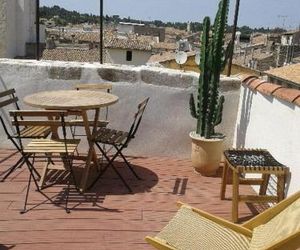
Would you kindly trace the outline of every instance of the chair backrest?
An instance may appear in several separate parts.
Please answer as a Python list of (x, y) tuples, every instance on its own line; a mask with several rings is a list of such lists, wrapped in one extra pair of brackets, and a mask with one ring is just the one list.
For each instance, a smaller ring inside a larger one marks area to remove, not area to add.
[[(279, 246), (285, 242), (285, 244), (292, 243), (287, 241), (297, 240), (298, 237), (298, 247), (300, 247), (300, 225), (299, 221), (300, 215), (300, 197), (268, 222), (257, 227), (253, 231), (253, 235), (252, 239), (250, 243), (250, 250), (261, 249), (278, 249), (274, 246)], [(282, 249), (294, 249), (284, 246), (286, 247)]]
[(246, 222), (242, 226), (252, 231), (253, 231), (253, 235), (250, 246), (253, 247), (249, 249), (257, 249), (257, 247), (262, 247), (258, 249), (296, 249), (300, 247), (300, 225), (298, 221), (300, 217), (300, 190), (294, 194), (283, 200), (274, 206), (268, 209), (256, 216), (252, 219)]
[(14, 104), (16, 109), (20, 109), (17, 102), (18, 102), (18, 97), (15, 96), (15, 89), (11, 89), (7, 90), (0, 92), (0, 108), (2, 108), (11, 104)]
[(80, 90), (105, 90), (109, 93), (111, 92), (112, 88), (112, 84), (110, 83), (88, 83), (86, 84), (79, 84), (75, 85), (75, 89)]
[[(97, 90), (101, 91), (106, 90), (107, 93), (111, 93), (112, 89), (112, 84), (110, 83), (87, 83), (85, 84), (83, 83), (79, 84), (76, 84), (75, 87), (76, 90), (92, 90), (97, 91)], [(108, 107), (106, 107), (106, 111), (105, 118), (107, 121), (108, 117)]]
[(56, 131), (58, 127), (61, 127), (64, 141), (68, 140), (67, 139), (66, 126), (65, 121), (65, 117), (68, 116), (68, 112), (60, 110), (49, 110), (45, 111), (33, 110), (16, 110), (10, 111), (10, 115), (12, 118), (12, 125), (16, 127), (17, 135), (16, 137), (19, 141), (21, 148), (23, 148), (22, 139), (28, 138), (21, 133), (23, 128), (29, 127), (51, 127), (52, 131)]
[(132, 124), (128, 133), (128, 136), (126, 142), (127, 143), (133, 138), (134, 138), (137, 131), (141, 122), (142, 118), (143, 115), (146, 107), (150, 98), (149, 97), (144, 100), (138, 105), (138, 110), (135, 114), (134, 116), (134, 120)]
[[(0, 92), (0, 107), (1, 109), (6, 107), (10, 105), (13, 105), (14, 109), (19, 110), (20, 110), (18, 103), (18, 97), (15, 95), (16, 93), (15, 89), (10, 89)], [(7, 127), (7, 125), (4, 118), (3, 117), (4, 112), (1, 112), (0, 115), (0, 121), (3, 128), (7, 136), (10, 140), (12, 140), (11, 135), (8, 130)], [(15, 144), (14, 141), (13, 143)]]

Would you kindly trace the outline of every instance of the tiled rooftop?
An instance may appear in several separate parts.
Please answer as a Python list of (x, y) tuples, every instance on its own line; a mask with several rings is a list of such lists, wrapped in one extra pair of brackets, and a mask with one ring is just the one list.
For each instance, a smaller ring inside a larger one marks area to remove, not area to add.
[[(53, 49), (46, 49), (43, 51), (42, 58), (44, 60), (51, 60), (68, 61), (89, 62), (98, 62), (100, 57), (100, 53), (99, 49), (91, 49), (71, 48), (57, 48)], [(106, 50), (104, 50), (104, 61), (105, 63), (109, 63), (110, 61)]]
[(266, 71), (267, 74), (284, 79), (296, 83), (300, 85), (300, 63), (296, 63), (298, 64), (294, 64), (276, 68)]
[[(158, 157), (147, 158), (143, 157), (129, 157), (136, 170), (143, 180), (135, 180), (120, 163), (117, 165), (132, 187), (135, 194), (128, 194), (124, 187), (112, 172), (107, 172), (94, 189), (80, 196), (75, 190), (71, 192), (70, 205), (73, 209), (69, 215), (63, 209), (48, 202), (38, 193), (33, 190), (30, 193), (30, 203), (36, 207), (22, 216), (19, 212), (24, 199), (28, 173), (25, 167), (18, 170), (5, 182), (0, 184), (0, 249), (7, 249), (11, 247), (15, 249), (99, 249), (153, 249), (144, 242), (145, 235), (155, 235), (176, 212), (176, 201), (179, 200), (219, 216), (230, 219), (231, 209), (231, 200), (220, 201), (219, 194), (221, 180), (219, 176), (213, 177), (203, 177), (193, 172), (189, 159), (177, 159)], [(11, 155), (14, 151), (1, 149), (0, 156), (2, 160), (0, 171), (4, 171), (15, 162), (19, 155)], [(44, 191), (59, 203), (64, 190), (62, 185), (52, 187)], [(246, 218), (252, 214), (247, 205), (241, 204), (240, 209), (240, 216)], [(245, 186), (241, 189), (245, 192), (252, 192), (251, 188)], [(228, 188), (227, 198), (231, 196), (231, 188)]]
[(127, 37), (121, 38), (117, 37), (113, 37), (107, 41), (106, 40), (105, 47), (108, 48), (112, 48), (127, 49), (138, 50), (147, 51), (151, 51), (152, 49), (152, 47), (148, 39), (143, 39), (145, 38), (137, 36), (135, 37)]
[[(151, 51), (152, 49), (151, 44), (154, 42), (146, 36), (138, 36), (134, 34), (129, 34), (123, 37), (118, 37), (117, 32), (105, 32), (104, 37), (104, 44), (105, 48), (120, 48), (124, 49), (143, 50)], [(67, 41), (72, 41), (74, 40), (80, 43), (85, 43), (89, 42), (94, 43), (100, 43), (100, 36), (99, 32), (74, 32), (66, 31), (62, 33), (58, 31), (53, 31), (51, 30), (48, 35), (50, 37), (54, 35), (63, 39)]]

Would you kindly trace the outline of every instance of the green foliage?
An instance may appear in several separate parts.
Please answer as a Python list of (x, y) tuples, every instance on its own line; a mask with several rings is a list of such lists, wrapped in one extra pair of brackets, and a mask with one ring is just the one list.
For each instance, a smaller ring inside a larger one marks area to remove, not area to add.
[(229, 0), (221, 0), (219, 3), (219, 8), (211, 31), (210, 17), (205, 17), (203, 21), (203, 30), (201, 38), (201, 47), (200, 72), (197, 97), (197, 105), (196, 105), (194, 96), (191, 94), (190, 103), (190, 109), (192, 116), (197, 119), (196, 133), (208, 139), (216, 136), (215, 129), (214, 131), (215, 126), (221, 123), (224, 99), (224, 96), (219, 96), (219, 90), (220, 74), (224, 68), (229, 55), (228, 51), (230, 51), (232, 44), (229, 44), (229, 48), (224, 49), (224, 38), (227, 20), (229, 4)]
[(95, 15), (89, 14), (82, 14), (78, 12), (74, 11), (69, 11), (56, 5), (52, 7), (48, 7), (44, 6), (40, 8), (40, 17), (43, 18), (50, 19), (56, 16), (60, 18), (54, 21), (59, 21), (55, 24), (60, 25), (65, 25), (68, 23), (76, 24), (85, 23), (99, 23), (99, 17)]
[[(50, 19), (57, 15), (61, 18), (60, 22), (76, 24), (85, 23), (91, 23), (95, 24), (99, 23), (99, 15), (86, 14), (82, 14), (78, 12), (74, 11), (70, 11), (56, 5), (52, 7), (48, 7), (44, 6), (40, 8), (40, 16), (43, 18)], [(186, 30), (187, 26), (187, 22), (163, 22), (159, 20), (149, 21), (143, 20), (142, 22), (146, 24), (150, 24), (154, 25), (158, 27), (172, 27), (177, 29)], [(265, 28), (251, 28), (247, 26), (243, 26), (237, 29), (242, 32), (242, 36), (249, 35), (254, 32), (260, 32), (264, 33), (275, 32), (282, 32), (287, 30), (277, 28), (273, 29)], [(129, 17), (125, 18), (122, 18), (118, 15), (113, 15), (111, 16), (105, 15), (105, 21), (108, 23), (116, 23), (128, 21), (140, 23), (142, 21), (140, 20), (133, 19)], [(192, 32), (196, 32), (203, 29), (203, 24), (199, 22), (191, 22), (190, 24)], [(231, 32), (234, 26), (229, 26), (226, 32)]]
[[(82, 14), (78, 12), (74, 11), (69, 11), (56, 5), (52, 7), (48, 7), (44, 6), (40, 8), (40, 14), (41, 18), (51, 19), (55, 16), (59, 16), (60, 20), (59, 22), (62, 23), (62, 22), (74, 24), (87, 23), (95, 23), (95, 24), (99, 23), (99, 15), (86, 14)], [(188, 27), (186, 22), (163, 22), (159, 20), (155, 20), (153, 21), (143, 21), (143, 23), (147, 24), (151, 24), (160, 27), (172, 27), (178, 29), (184, 30)], [(110, 16), (105, 14), (105, 22), (110, 23), (114, 23), (116, 24), (120, 22), (134, 22), (138, 23), (142, 21), (141, 20), (132, 19), (131, 17), (122, 18), (118, 15), (114, 15)], [(191, 31), (194, 32), (201, 30), (203, 24), (196, 22), (191, 22)]]

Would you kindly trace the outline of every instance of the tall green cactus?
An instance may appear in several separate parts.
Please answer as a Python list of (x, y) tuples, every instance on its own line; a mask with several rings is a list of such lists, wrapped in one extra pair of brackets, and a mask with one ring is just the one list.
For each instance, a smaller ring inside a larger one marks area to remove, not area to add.
[(225, 51), (224, 46), (224, 38), (229, 6), (229, 0), (220, 0), (219, 4), (219, 8), (215, 18), (214, 24), (212, 28), (212, 32), (210, 33), (211, 28), (210, 17), (205, 17), (203, 21), (203, 30), (201, 38), (200, 62), (199, 66), (200, 70), (200, 74), (198, 87), (197, 106), (196, 106), (194, 97), (191, 93), (190, 102), (190, 110), (193, 117), (197, 119), (196, 133), (208, 139), (215, 136), (215, 126), (221, 123), (224, 99), (224, 96), (219, 96), (219, 89), (220, 75), (224, 68), (225, 67), (231, 45), (230, 43)]

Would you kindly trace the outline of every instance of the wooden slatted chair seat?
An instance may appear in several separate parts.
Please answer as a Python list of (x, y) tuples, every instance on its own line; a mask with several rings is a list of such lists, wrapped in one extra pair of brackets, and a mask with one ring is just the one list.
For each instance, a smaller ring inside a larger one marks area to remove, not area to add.
[[(48, 126), (37, 126), (39, 127), (33, 126), (28, 126), (20, 131), (20, 135), (24, 138), (44, 138), (48, 136), (51, 132), (51, 128)], [(14, 134), (14, 136), (17, 136), (17, 134)]]
[[(67, 125), (72, 126), (84, 126), (84, 124), (83, 119), (71, 119), (71, 120), (66, 122)], [(97, 127), (106, 127), (109, 122), (109, 121), (104, 120), (100, 120), (98, 121), (97, 122)], [(94, 121), (93, 120), (89, 120), (88, 122), (91, 127), (94, 125)]]
[(78, 139), (67, 139), (65, 144), (65, 140), (61, 139), (55, 139), (57, 140), (51, 139), (35, 139), (28, 143), (29, 144), (24, 147), (24, 152), (27, 153), (33, 153), (37, 154), (39, 153), (43, 154), (48, 153), (59, 153), (61, 154), (66, 153), (66, 147), (69, 154), (73, 154), (81, 140)]
[(102, 128), (98, 130), (96, 136), (95, 135), (95, 140), (100, 143), (108, 144), (113, 145), (120, 145), (124, 144), (128, 137), (129, 133), (127, 132), (117, 130), (106, 128)]

